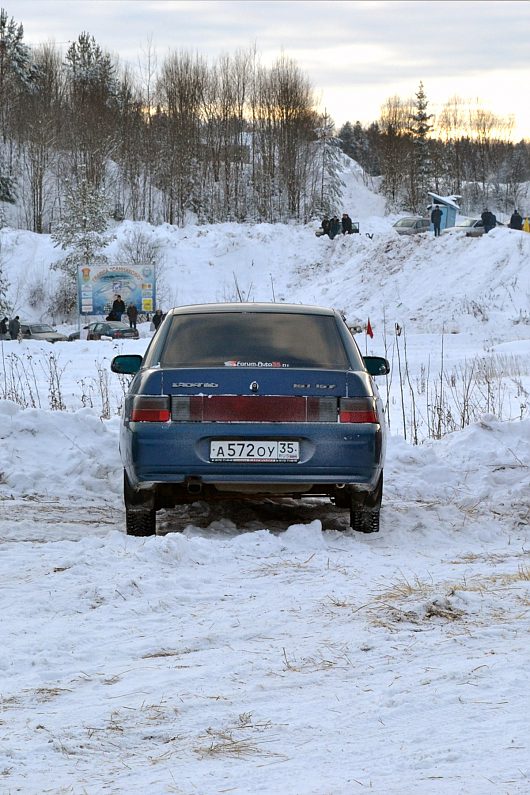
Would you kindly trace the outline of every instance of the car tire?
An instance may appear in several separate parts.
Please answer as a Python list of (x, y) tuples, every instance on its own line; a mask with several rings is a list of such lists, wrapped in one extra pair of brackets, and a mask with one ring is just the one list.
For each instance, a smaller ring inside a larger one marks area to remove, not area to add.
[(372, 533), (379, 532), (380, 524), (380, 509), (382, 501), (383, 489), (383, 473), (381, 473), (378, 483), (375, 489), (366, 496), (363, 505), (359, 504), (352, 494), (350, 508), (350, 526), (355, 532), (368, 533)]
[(370, 509), (360, 508), (357, 506), (352, 506), (350, 509), (350, 526), (355, 532), (366, 533), (364, 534), (379, 532), (380, 518), (380, 513), (379, 509)]
[(126, 531), (127, 535), (139, 537), (146, 537), (156, 535), (156, 513), (155, 509), (138, 507), (130, 508), (126, 507)]
[(135, 491), (130, 484), (126, 471), (124, 469), (124, 481), (123, 492), (126, 515), (126, 531), (127, 535), (142, 537), (152, 536), (156, 534), (156, 510), (153, 501), (152, 495), (148, 492)]

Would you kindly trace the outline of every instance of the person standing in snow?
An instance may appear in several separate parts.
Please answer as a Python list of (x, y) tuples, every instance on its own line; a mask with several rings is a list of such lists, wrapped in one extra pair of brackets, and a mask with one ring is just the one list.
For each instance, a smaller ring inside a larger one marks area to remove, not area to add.
[(337, 216), (333, 216), (331, 220), (330, 225), (329, 235), (330, 239), (334, 239), (335, 236), (338, 235), (341, 229), (341, 225), (339, 220)]
[(9, 319), (5, 316), (4, 319), (0, 321), (0, 338), (7, 337), (8, 333), (8, 327)]
[(342, 235), (348, 234), (352, 234), (352, 221), (350, 217), (347, 213), (343, 213), (341, 221), (342, 229)]
[(20, 332), (21, 328), (19, 320), (19, 316), (14, 317), (9, 323), (9, 333), (12, 340), (18, 339)]
[(481, 215), (481, 219), (483, 223), (484, 227), (484, 232), (487, 233), (493, 229), (496, 225), (496, 218), (494, 214), (486, 207)]
[(321, 224), (322, 232), (323, 235), (329, 235), (330, 225), (330, 221), (326, 214), (323, 219)]
[(137, 323), (138, 311), (136, 305), (131, 302), (127, 308), (126, 313), (128, 317), (130, 327), (136, 329)]
[(509, 228), (518, 230), (522, 230), (523, 224), (523, 218), (519, 213), (517, 209), (515, 209), (510, 219)]
[(152, 320), (152, 321), (155, 331), (157, 331), (164, 317), (161, 309), (157, 309), (154, 314)]
[(111, 313), (114, 320), (121, 321), (122, 316), (125, 312), (125, 304), (120, 295), (118, 294), (113, 302), (112, 307)]
[(431, 213), (431, 222), (433, 223), (434, 231), (434, 236), (440, 236), (441, 232), (441, 228), (442, 212), (439, 205), (435, 205), (435, 206)]

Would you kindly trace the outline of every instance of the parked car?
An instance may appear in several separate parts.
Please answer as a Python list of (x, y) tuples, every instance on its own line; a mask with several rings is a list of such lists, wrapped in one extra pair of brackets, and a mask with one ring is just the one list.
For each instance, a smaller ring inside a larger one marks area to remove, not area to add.
[(464, 232), (468, 237), (477, 237), (484, 234), (484, 226), (482, 220), (479, 218), (463, 218), (456, 223), (454, 228), (455, 230)]
[(49, 324), (39, 323), (21, 323), (20, 330), (22, 339), (32, 339), (54, 343), (60, 341), (67, 341), (68, 337), (65, 335), (60, 333)]
[(351, 528), (367, 534), (379, 530), (386, 434), (383, 406), (373, 377), (390, 372), (386, 358), (362, 355), (339, 311), (321, 307), (277, 304), (231, 303), (179, 307), (169, 311), (144, 355), (120, 355), (113, 358), (111, 368), (114, 373), (134, 375), (124, 403), (119, 445), (124, 469), (124, 495), (127, 534), (145, 537), (156, 533), (156, 510), (199, 500), (297, 498), (322, 495), (350, 512)]
[[(464, 232), (467, 237), (476, 237), (484, 235), (484, 226), (481, 218), (461, 218), (458, 222), (452, 229)], [(504, 226), (501, 222), (497, 221), (495, 226)]]
[(394, 223), (393, 227), (398, 234), (403, 235), (411, 235), (429, 231), (431, 221), (427, 218), (414, 216), (416, 217), (409, 217), (403, 218)]
[[(83, 327), (87, 332), (87, 340), (100, 340), (104, 338), (118, 339), (129, 338), (139, 339), (139, 333), (137, 329), (132, 328), (127, 324), (117, 321), (97, 321), (89, 324)], [(69, 334), (68, 339), (72, 341), (80, 339), (80, 331)]]

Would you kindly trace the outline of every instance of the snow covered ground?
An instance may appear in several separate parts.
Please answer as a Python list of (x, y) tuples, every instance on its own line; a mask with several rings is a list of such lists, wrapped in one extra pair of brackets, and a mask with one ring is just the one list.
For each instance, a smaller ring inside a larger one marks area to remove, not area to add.
[[(123, 385), (107, 367), (117, 351), (144, 351), (150, 336), (148, 325), (141, 326), (141, 340), (128, 342), (0, 343), (0, 683), (0, 793), (177, 793), (181, 795), (347, 795), (368, 790), (378, 795), (530, 793), (529, 691), (530, 569), (530, 416), (527, 405), (530, 386), (530, 236), (501, 228), (480, 240), (451, 235), (398, 238), (371, 198), (359, 235), (331, 241), (315, 238), (313, 227), (259, 225), (144, 229), (163, 243), (166, 292), (160, 306), (235, 298), (322, 303), (342, 308), (351, 322), (372, 322), (375, 338), (357, 337), (362, 350), (389, 356), (393, 378), (380, 384), (388, 403), (391, 426), (380, 534), (366, 537), (349, 532), (346, 513), (322, 501), (210, 506), (201, 503), (163, 514), (158, 538), (136, 539), (124, 535), (118, 432)], [(48, 268), (58, 254), (47, 237), (2, 229), (2, 253), (18, 314), (29, 320), (28, 290), (40, 276), (47, 285), (55, 278)], [(437, 399), (442, 429), (457, 425), (467, 405), (472, 422), (439, 440), (432, 440)], [(115, 231), (120, 237), (133, 227), (126, 222)]]

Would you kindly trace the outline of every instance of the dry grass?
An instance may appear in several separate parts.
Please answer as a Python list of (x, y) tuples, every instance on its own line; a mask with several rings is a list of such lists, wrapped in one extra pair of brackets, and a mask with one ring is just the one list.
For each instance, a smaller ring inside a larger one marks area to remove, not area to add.
[(232, 731), (224, 730), (215, 730), (208, 727), (204, 736), (208, 741), (208, 745), (203, 745), (196, 749), (195, 753), (202, 758), (225, 756), (242, 758), (256, 755), (262, 753), (259, 743), (248, 739), (236, 739)]
[[(489, 571), (479, 573), (456, 583), (436, 583), (403, 577), (377, 595), (367, 607), (368, 618), (373, 625), (392, 630), (399, 624), (406, 622), (420, 630), (420, 626), (437, 618), (450, 623), (462, 620), (479, 625), (491, 622), (505, 622), (510, 619), (519, 620), (526, 615), (526, 610), (521, 611), (521, 604), (526, 608), (530, 603), (530, 595), (521, 592), (521, 584), (530, 582), (530, 565), (520, 564), (516, 571), (502, 572), (494, 571), (495, 567), (504, 562), (510, 557), (519, 557), (528, 553), (516, 554), (512, 556), (468, 553), (457, 560), (451, 561), (452, 565), (466, 563), (489, 563)], [(475, 603), (474, 609), (469, 613), (454, 604), (452, 599), (458, 592), (479, 594), (483, 599), (482, 603)]]
[(345, 644), (338, 644), (334, 646), (329, 644), (319, 651), (317, 655), (298, 658), (289, 655), (284, 647), (283, 649), (284, 671), (300, 673), (311, 673), (328, 670), (336, 668), (346, 668), (351, 666), (351, 661), (349, 657), (349, 647)]
[(375, 596), (375, 600), (387, 602), (395, 600), (406, 599), (413, 596), (426, 596), (432, 591), (432, 583), (430, 584), (423, 582), (416, 576), (412, 582), (403, 576), (401, 580), (396, 581), (389, 589)]
[(530, 581), (530, 566), (520, 565), (516, 572), (503, 572), (488, 574), (478, 574), (469, 579), (465, 579), (462, 583), (453, 585), (453, 591), (471, 591), (483, 593), (491, 592), (498, 588), (504, 588), (513, 584), (520, 582)]
[(33, 691), (31, 691), (38, 702), (44, 703), (52, 700), (56, 698), (60, 695), (67, 692), (73, 692), (70, 688), (50, 687), (41, 687), (43, 688), (38, 688)]
[(427, 619), (436, 618), (440, 618), (451, 621), (455, 621), (461, 619), (464, 615), (464, 611), (454, 607), (447, 599), (443, 600), (435, 599), (425, 607), (425, 616)]
[(0, 696), (0, 709), (3, 709), (20, 705), (20, 699), (16, 696), (11, 696), (7, 697), (5, 696)]
[(305, 561), (287, 560), (283, 560), (273, 563), (268, 563), (261, 566), (257, 569), (253, 570), (253, 574), (269, 576), (276, 576), (283, 571), (290, 570), (305, 570), (316, 554), (312, 553)]
[(199, 739), (204, 742), (200, 745), (194, 751), (201, 759), (215, 757), (244, 758), (255, 756), (275, 757), (281, 759), (288, 759), (284, 755), (271, 751), (264, 746), (268, 743), (272, 742), (277, 738), (273, 737), (265, 738), (259, 735), (270, 732), (272, 725), (269, 721), (263, 722), (253, 722), (251, 713), (241, 713), (234, 725), (221, 729), (216, 729), (209, 727)]
[(182, 655), (182, 651), (177, 650), (165, 649), (161, 649), (163, 650), (156, 651), (142, 655), (142, 659), (160, 658), (178, 656)]

